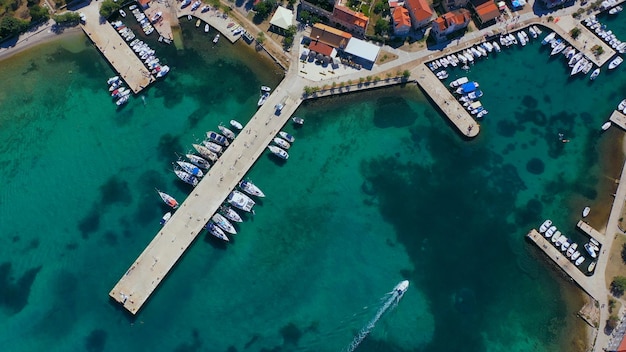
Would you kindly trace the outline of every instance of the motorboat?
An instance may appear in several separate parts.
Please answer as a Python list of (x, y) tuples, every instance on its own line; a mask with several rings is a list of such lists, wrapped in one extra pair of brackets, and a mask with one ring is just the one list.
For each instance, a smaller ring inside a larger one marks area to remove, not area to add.
[(127, 95), (120, 98), (116, 101), (116, 105), (119, 106), (121, 106), (128, 102), (129, 98), (130, 95)]
[(554, 48), (553, 49), (550, 54), (552, 56), (557, 54), (564, 50), (566, 46), (566, 44), (565, 42), (561, 42)]
[(539, 233), (543, 233), (547, 231), (552, 225), (552, 220), (548, 219), (546, 219), (540, 227), (539, 225)]
[(224, 233), (221, 228), (211, 221), (210, 221), (207, 226), (209, 233), (214, 236), (225, 241), (229, 241), (228, 237)]
[(409, 286), (409, 282), (408, 280), (404, 280), (395, 286), (393, 291), (397, 294), (401, 296), (407, 291)]
[(228, 219), (228, 220), (240, 223), (244, 221), (243, 220), (239, 214), (233, 209), (227, 206), (224, 206), (220, 208), (221, 213)]
[(288, 150), (289, 149), (291, 145), (286, 141), (283, 139), (279, 137), (275, 137), (273, 140), (274, 143), (280, 147), (286, 150)]
[(213, 131), (208, 131), (206, 134), (208, 140), (215, 143), (219, 144), (223, 146), (227, 146), (230, 144), (229, 143), (226, 137)]
[(170, 218), (171, 218), (172, 214), (171, 212), (166, 212), (168, 213), (165, 213), (160, 221), (160, 225), (165, 225)]
[(593, 63), (590, 61), (588, 61), (583, 68), (582, 71), (584, 75), (587, 75), (593, 67)]
[(582, 71), (583, 67), (584, 68), (588, 61), (584, 58), (583, 58), (575, 64), (575, 65), (571, 71), (570, 76), (576, 75), (577, 74)]
[(566, 252), (566, 251), (572, 243), (570, 239), (569, 239), (564, 236), (561, 236), (565, 238), (565, 239), (562, 243), (561, 248), (560, 248), (562, 252)]
[(119, 13), (122, 17), (126, 17), (126, 13), (123, 9), (119, 9)]
[(193, 164), (192, 163), (179, 160), (180, 161), (176, 161), (176, 163), (181, 169), (195, 177), (200, 178), (204, 176), (204, 174), (200, 168)]
[(580, 52), (576, 54), (571, 58), (569, 59), (568, 64), (569, 67), (574, 67), (574, 66), (578, 61), (582, 59), (583, 55), (583, 52)]
[(292, 116), (292, 120), (295, 124), (302, 125), (304, 124), (304, 119), (299, 117), (294, 116), (293, 118)]
[(267, 100), (269, 98), (270, 94), (271, 93), (267, 92), (263, 94), (262, 94), (257, 103), (258, 108), (259, 107), (263, 105)]
[(260, 188), (255, 185), (251, 182), (249, 181), (243, 180), (239, 183), (239, 187), (245, 192), (250, 195), (256, 196), (259, 197), (265, 197), (265, 195), (260, 189)]
[(532, 27), (535, 31), (537, 34), (538, 35), (542, 34), (542, 31), (535, 25), (532, 26)]
[(489, 42), (486, 42), (482, 43), (482, 45), (488, 52), (492, 52), (494, 48), (492, 44)]
[(584, 246), (585, 249), (593, 259), (597, 258), (597, 254), (595, 250), (590, 244), (591, 243), (586, 243)]
[(538, 34), (537, 33), (533, 27), (529, 27), (529, 29), (528, 29), (530, 33), (532, 38), (537, 38)]
[(517, 31), (517, 36), (521, 45), (522, 46), (526, 46), (527, 43), (524, 34), (523, 36), (523, 31), (519, 31), (518, 33)]
[(612, 70), (619, 66), (623, 61), (623, 59), (619, 56), (618, 56), (612, 60), (609, 64), (608, 69)]
[(118, 80), (119, 81), (114, 81), (109, 87), (109, 92), (112, 92), (117, 89), (121, 86), (122, 82)]
[(447, 71), (443, 70), (436, 73), (436, 75), (440, 80), (444, 80), (449, 77), (449, 75)]
[(190, 174), (182, 170), (174, 170), (175, 174), (183, 181), (195, 187), (198, 183), (199, 182), (197, 178)]
[(284, 150), (277, 146), (271, 145), (267, 147), (272, 153), (282, 159), (286, 160), (289, 158), (289, 154)]
[(557, 249), (561, 249), (560, 248), (567, 239), (568, 241), (568, 239), (565, 235), (561, 235), (556, 241), (555, 243), (555, 247), (557, 247)]
[(581, 256), (581, 254), (578, 250), (574, 251), (570, 258), (570, 260), (575, 261)]
[(250, 212), (255, 203), (251, 198), (247, 196), (243, 193), (236, 190), (233, 190), (229, 195), (227, 199), (229, 203), (237, 208), (245, 211)]
[(224, 147), (216, 143), (208, 141), (206, 141), (206, 140), (202, 142), (202, 146), (203, 145), (209, 149), (211, 151), (217, 154), (221, 153), (222, 152)]
[(177, 209), (179, 207), (179, 203), (171, 196), (166, 193), (162, 192), (158, 189), (156, 190), (163, 201), (163, 202), (169, 206), (173, 209)]
[(230, 120), (230, 125), (234, 128), (238, 130), (242, 130), (243, 127), (242, 124), (235, 120)]
[(618, 105), (617, 109), (621, 111), (622, 110), (625, 108), (626, 108), (626, 99), (623, 99)]
[(279, 133), (280, 137), (290, 143), (292, 143), (295, 141), (295, 137), (284, 131), (280, 131)]
[(107, 81), (107, 85), (109, 85), (109, 86), (116, 82), (117, 82), (121, 79), (120, 78), (119, 76), (114, 76), (110, 78)]
[(596, 265), (596, 261), (593, 261), (588, 267), (587, 271), (590, 273), (594, 271)]
[(594, 238), (592, 237), (590, 237), (590, 242), (595, 246), (596, 250), (599, 250), (600, 243)]
[(580, 264), (582, 264), (584, 262), (585, 258), (584, 256), (580, 255), (576, 260), (574, 263), (576, 266), (580, 266)]
[(223, 135), (229, 139), (234, 139), (235, 137), (235, 133), (226, 127), (222, 125), (219, 125), (218, 128), (221, 131)]
[(493, 46), (493, 47), (496, 52), (500, 52), (501, 50), (500, 45), (495, 41), (494, 40), (492, 44)]
[(158, 66), (155, 68), (156, 72), (156, 78), (160, 78), (165, 76), (169, 71), (170, 70), (169, 66), (165, 65), (161, 66)]
[(479, 111), (476, 115), (477, 118), (481, 118), (488, 114), (488, 110), (487, 110), (483, 108), (483, 110)]
[(451, 82), (449, 85), (452, 88), (456, 88), (464, 84), (469, 82), (468, 77), (461, 77)]
[(457, 94), (469, 94), (467, 93), (472, 92), (475, 90), (479, 87), (479, 84), (476, 82), (469, 82), (461, 85), (456, 91)]
[(270, 92), (271, 90), (271, 88), (267, 86), (261, 86), (260, 89), (262, 92)]
[(217, 34), (212, 41), (214, 43), (212, 44), (217, 44), (219, 40), (220, 36), (220, 34)]
[(237, 234), (237, 232), (233, 225), (222, 215), (218, 213), (215, 213), (211, 219), (215, 224), (219, 226), (222, 230), (231, 234)]
[(208, 33), (210, 28), (208, 22), (206, 25), (205, 23), (204, 32), (207, 33)]
[(582, 217), (584, 218), (588, 216), (590, 212), (590, 207), (586, 206), (583, 210), (582, 213)]
[(559, 231), (559, 235), (557, 236), (556, 232), (555, 235), (552, 236), (551, 241), (552, 243), (556, 244), (556, 243), (561, 236)]
[(608, 130), (611, 126), (612, 125), (611, 121), (608, 121), (604, 123), (601, 127), (602, 131), (604, 131)]
[(590, 76), (590, 80), (592, 81), (596, 79), (600, 73), (601, 71), (599, 67), (595, 69)]
[(571, 257), (576, 250), (578, 246), (578, 244), (576, 243), (572, 243), (567, 250), (566, 255), (567, 257), (571, 258)]
[(196, 144), (191, 144), (202, 157), (211, 161), (214, 162), (218, 159), (218, 157), (215, 153), (211, 151), (206, 147), (202, 145)]
[(199, 167), (205, 170), (208, 170), (211, 166), (211, 165), (208, 161), (201, 157), (194, 154), (187, 154), (185, 155), (190, 161), (190, 162)]
[[(557, 238), (561, 236), (563, 234), (558, 230), (556, 230), (553, 235), (557, 237)], [(551, 236), (551, 234), (546, 231), (545, 236), (546, 238), (550, 238)]]
[(607, 12), (611, 15), (614, 15), (622, 11), (624, 9), (620, 6), (617, 6), (612, 8)]

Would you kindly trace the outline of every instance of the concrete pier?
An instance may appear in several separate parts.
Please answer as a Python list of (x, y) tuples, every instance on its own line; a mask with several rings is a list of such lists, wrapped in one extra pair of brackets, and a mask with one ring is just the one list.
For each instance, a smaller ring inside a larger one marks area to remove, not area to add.
[(604, 239), (604, 235), (602, 234), (587, 223), (582, 220), (581, 220), (577, 223), (577, 227), (585, 233), (596, 240), (602, 245)]
[(624, 130), (626, 130), (626, 115), (625, 115), (621, 112), (617, 110), (614, 110), (609, 119), (611, 122)]
[[(579, 52), (582, 51), (587, 59), (591, 60), (596, 66), (601, 67), (615, 55), (615, 50), (597, 36), (581, 23), (570, 15), (559, 17), (558, 22), (542, 23), (542, 25), (546, 26), (553, 30), (571, 45)], [(603, 51), (602, 55), (596, 56), (591, 50), (594, 46), (598, 46), (602, 47)], [(575, 28), (579, 28), (580, 32), (579, 36), (574, 40), (569, 33)]]
[[(231, 32), (239, 25), (228, 17), (224, 18), (223, 14), (219, 11), (213, 10), (202, 12), (198, 9), (194, 11), (191, 11), (190, 5), (184, 9), (180, 9), (180, 4), (177, 4), (177, 14), (181, 21), (188, 21), (187, 18), (190, 14), (192, 18), (191, 22), (195, 23), (199, 18), (202, 22), (198, 30), (204, 31), (205, 23), (208, 23), (210, 27), (220, 32), (221, 37), (225, 38), (232, 43), (236, 41), (240, 38), (242, 33), (235, 35)], [(228, 28), (229, 23), (234, 23), (233, 27)], [(213, 40), (213, 37), (211, 36), (208, 40)]]
[(125, 41), (107, 21), (100, 22), (100, 16), (98, 12), (98, 6), (87, 6), (82, 10), (86, 17), (86, 21), (80, 25), (84, 32), (113, 67), (131, 90), (136, 94), (156, 80)]

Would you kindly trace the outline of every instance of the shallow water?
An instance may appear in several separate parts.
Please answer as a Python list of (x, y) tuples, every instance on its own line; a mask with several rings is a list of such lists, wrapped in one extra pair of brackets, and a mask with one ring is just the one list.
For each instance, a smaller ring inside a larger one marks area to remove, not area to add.
[[(608, 209), (594, 206), (605, 199), (621, 162), (621, 132), (614, 128), (602, 136), (598, 128), (626, 93), (623, 70), (602, 76), (591, 85), (584, 78), (569, 80), (561, 60), (551, 60), (538, 44), (510, 50), (472, 67), (467, 76), (480, 82), (486, 97), (480, 100), (491, 111), (482, 123), (479, 138), (463, 142), (415, 87), (386, 89), (308, 102), (297, 111), (307, 121), (302, 128), (284, 127), (296, 137), (288, 163), (280, 164), (267, 154), (258, 161), (248, 176), (267, 194), (228, 246), (202, 233), (140, 313), (132, 319), (106, 295), (156, 233), (165, 208), (153, 188), (157, 187), (182, 200), (190, 189), (173, 176), (170, 163), (206, 131), (233, 118), (245, 123), (255, 110), (260, 84), (276, 86), (282, 77), (271, 63), (258, 60), (245, 45), (211, 44), (208, 36), (182, 21), (185, 51), (159, 47), (173, 72), (149, 90), (118, 112), (106, 92), (106, 79), (114, 73), (82, 35), (35, 49), (2, 63), (0, 77), (11, 90), (0, 90), (0, 163), (1, 293), (1, 344), (10, 351), (49, 350), (82, 350), (339, 351), (374, 316), (383, 296), (401, 280), (410, 279), (411, 287), (396, 309), (385, 315), (357, 351), (555, 351), (565, 338), (564, 319), (575, 319), (561, 297), (559, 283), (523, 236), (547, 216), (572, 235), (582, 204), (591, 204), (599, 223), (608, 216)], [(559, 131), (571, 142), (558, 142)]]

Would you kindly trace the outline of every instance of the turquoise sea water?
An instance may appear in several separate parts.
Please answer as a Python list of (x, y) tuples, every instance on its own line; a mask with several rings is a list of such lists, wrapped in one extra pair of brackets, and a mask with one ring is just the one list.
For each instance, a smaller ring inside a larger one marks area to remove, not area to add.
[[(123, 350), (230, 351), (341, 351), (375, 314), (385, 293), (404, 278), (412, 284), (398, 307), (386, 315), (357, 351), (573, 351), (582, 338), (567, 336), (573, 308), (563, 300), (561, 283), (523, 236), (547, 216), (571, 234), (583, 205), (593, 205), (592, 221), (600, 227), (607, 218), (612, 182), (621, 164), (621, 132), (614, 128), (602, 136), (598, 129), (626, 93), (624, 68), (611, 74), (603, 74), (592, 85), (583, 79), (569, 79), (562, 60), (551, 60), (538, 44), (509, 50), (474, 66), (467, 75), (480, 82), (485, 95), (481, 102), (490, 110), (476, 140), (463, 141), (415, 87), (394, 88), (308, 102), (297, 113), (307, 120), (302, 129), (285, 128), (297, 137), (284, 166), (265, 155), (248, 175), (267, 194), (228, 247), (202, 233), (136, 318), (131, 317), (107, 297), (109, 291), (156, 233), (165, 208), (154, 191), (155, 186), (182, 200), (190, 190), (171, 173), (171, 162), (206, 131), (233, 118), (245, 122), (253, 114), (260, 84), (275, 86), (282, 77), (272, 64), (260, 60), (246, 46), (222, 43), (213, 48), (207, 36), (183, 22), (186, 51), (159, 49), (172, 67), (171, 75), (151, 89), (118, 112), (107, 95), (105, 81), (113, 72), (82, 35), (19, 54), (0, 65), (0, 151), (0, 243), (0, 344), (10, 351), (56, 350), (118, 351)], [(626, 25), (613, 22), (611, 28), (626, 39)], [(559, 131), (572, 141), (564, 144), (557, 140)]]

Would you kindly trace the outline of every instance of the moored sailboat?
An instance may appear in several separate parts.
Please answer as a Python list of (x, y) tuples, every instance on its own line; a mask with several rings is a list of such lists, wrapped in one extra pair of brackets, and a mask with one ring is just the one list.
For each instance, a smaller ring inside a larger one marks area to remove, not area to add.
[(251, 195), (259, 197), (265, 197), (265, 195), (260, 189), (260, 188), (255, 185), (251, 182), (249, 181), (243, 180), (239, 183), (239, 187), (245, 192)]
[(186, 154), (186, 156), (190, 161), (190, 162), (199, 167), (203, 169), (208, 170), (211, 166), (211, 164), (206, 160), (201, 157), (194, 154)]
[(273, 154), (282, 159), (286, 160), (289, 158), (289, 154), (284, 150), (277, 146), (271, 145), (267, 147)]
[(231, 234), (237, 234), (237, 232), (233, 225), (222, 215), (218, 213), (217, 213), (212, 216), (212, 221), (219, 226), (222, 230), (227, 232)]
[(229, 239), (222, 230), (222, 229), (217, 226), (216, 224), (211, 221), (206, 225), (210, 234), (216, 237), (228, 242), (230, 240)]
[(240, 223), (244, 221), (243, 220), (239, 214), (233, 209), (227, 206), (224, 206), (220, 208), (221, 214), (225, 216), (228, 220)]
[(175, 173), (179, 179), (180, 179), (186, 183), (191, 185), (195, 187), (198, 183), (199, 182), (197, 178), (190, 174), (182, 170), (174, 170)]
[(195, 177), (200, 178), (204, 176), (204, 174), (200, 168), (195, 165), (191, 163), (179, 160), (175, 163), (183, 170), (189, 174)]
[(193, 146), (200, 155), (205, 158), (211, 161), (215, 162), (218, 158), (218, 156), (213, 152), (203, 145), (196, 144), (192, 144)]
[(161, 190), (156, 189), (156, 190), (163, 201), (163, 202), (169, 206), (173, 209), (177, 209), (179, 207), (179, 203), (173, 197), (166, 193), (159, 191)]

